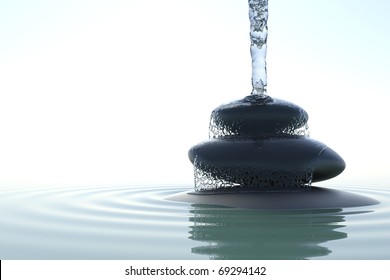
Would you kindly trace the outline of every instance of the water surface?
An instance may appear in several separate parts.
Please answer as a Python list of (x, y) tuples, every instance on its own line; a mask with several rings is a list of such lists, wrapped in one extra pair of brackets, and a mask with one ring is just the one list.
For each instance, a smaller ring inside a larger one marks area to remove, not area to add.
[(379, 200), (380, 204), (372, 206), (328, 209), (284, 210), (251, 210), (209, 205), (169, 201), (166, 197), (178, 193), (191, 190), (191, 186), (135, 186), (129, 187), (15, 188), (0, 188), (0, 259), (390, 259), (390, 188), (383, 187), (351, 188), (339, 188)]

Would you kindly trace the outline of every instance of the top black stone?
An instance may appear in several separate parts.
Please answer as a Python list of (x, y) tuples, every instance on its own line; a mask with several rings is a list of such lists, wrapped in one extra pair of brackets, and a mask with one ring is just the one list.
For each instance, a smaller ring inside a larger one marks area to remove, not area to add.
[(288, 137), (305, 136), (307, 133), (307, 127), (308, 115), (304, 109), (292, 103), (282, 100), (270, 97), (266, 95), (259, 95), (253, 94), (242, 99), (226, 104), (220, 106), (213, 110), (211, 116), (209, 132), (211, 138), (217, 138), (221, 139), (232, 138), (258, 138), (281, 137)]

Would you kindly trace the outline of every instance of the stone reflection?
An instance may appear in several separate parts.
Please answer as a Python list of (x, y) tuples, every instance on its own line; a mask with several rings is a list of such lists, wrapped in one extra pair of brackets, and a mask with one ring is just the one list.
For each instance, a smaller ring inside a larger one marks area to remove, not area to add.
[(343, 222), (345, 217), (342, 213), (342, 209), (320, 210), (261, 211), (257, 210), (246, 210), (216, 206), (194, 204), (191, 213), (190, 221), (194, 223), (190, 231), (190, 239), (204, 242), (204, 245), (192, 248), (192, 253), (196, 254), (207, 255), (212, 259), (305, 259), (327, 255), (333, 252), (324, 245), (328, 241), (346, 238), (347, 234), (338, 230), (344, 227)]

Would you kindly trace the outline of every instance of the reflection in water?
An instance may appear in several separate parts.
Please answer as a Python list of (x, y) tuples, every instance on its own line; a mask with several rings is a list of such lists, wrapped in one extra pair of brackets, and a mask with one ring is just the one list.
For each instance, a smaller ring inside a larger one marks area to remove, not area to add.
[(322, 244), (328, 241), (346, 238), (348, 234), (336, 230), (345, 227), (344, 222), (345, 213), (342, 213), (342, 209), (319, 210), (268, 211), (246, 210), (216, 206), (193, 204), (190, 220), (193, 224), (190, 231), (190, 239), (205, 242), (205, 245), (192, 248), (192, 253), (204, 255), (209, 255), (211, 259), (304, 259), (331, 254), (331, 250)]

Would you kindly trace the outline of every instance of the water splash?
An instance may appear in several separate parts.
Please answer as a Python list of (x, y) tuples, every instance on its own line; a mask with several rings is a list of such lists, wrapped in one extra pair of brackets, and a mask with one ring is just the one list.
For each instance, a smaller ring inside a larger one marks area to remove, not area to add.
[(268, 29), (267, 25), (268, 15), (268, 0), (248, 0), (249, 8), (250, 30), (250, 36), (251, 44), (250, 48), (252, 60), (252, 94), (258, 94), (262, 95), (266, 94), (267, 90), (267, 82), (266, 59), (267, 45)]

